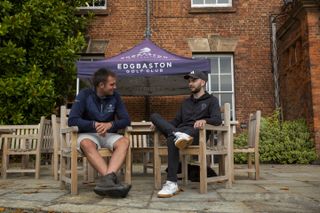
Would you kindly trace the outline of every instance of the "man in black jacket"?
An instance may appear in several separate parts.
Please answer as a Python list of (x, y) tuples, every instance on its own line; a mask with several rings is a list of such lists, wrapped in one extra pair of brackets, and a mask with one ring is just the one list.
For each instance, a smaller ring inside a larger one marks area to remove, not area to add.
[(164, 198), (171, 197), (179, 192), (179, 189), (177, 183), (177, 174), (179, 162), (179, 149), (183, 149), (192, 143), (197, 144), (199, 137), (199, 129), (204, 127), (205, 124), (218, 125), (222, 124), (219, 102), (217, 98), (209, 94), (205, 90), (205, 85), (207, 81), (207, 76), (205, 73), (198, 71), (193, 71), (183, 77), (188, 80), (191, 93), (191, 96), (184, 101), (175, 118), (169, 122), (163, 119), (160, 115), (155, 113), (151, 115), (151, 120), (154, 125), (167, 139), (168, 153), (168, 169), (167, 180), (162, 189), (158, 193), (158, 197)]

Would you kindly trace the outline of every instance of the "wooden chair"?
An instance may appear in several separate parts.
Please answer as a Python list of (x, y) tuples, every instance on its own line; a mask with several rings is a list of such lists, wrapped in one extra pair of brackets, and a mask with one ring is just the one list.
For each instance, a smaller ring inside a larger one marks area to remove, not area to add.
[[(6, 129), (11, 131), (11, 134), (1, 134), (1, 140), (3, 141), (2, 164), (2, 178), (5, 179), (7, 178), (7, 173), (35, 173), (35, 178), (38, 179), (40, 175), (41, 142), (42, 142), (44, 134), (44, 129), (45, 117), (41, 117), (40, 123), (37, 125), (4, 125), (0, 127), (0, 129), (4, 130)], [(17, 156), (18, 155), (22, 156), (22, 162), (20, 168), (10, 168), (10, 156), (14, 156), (13, 155)], [(29, 164), (29, 155), (35, 155), (34, 165), (33, 168), (26, 168)]]
[[(60, 161), (61, 151), (60, 146), (61, 142), (60, 137), (61, 119), (54, 114), (52, 114), (51, 117), (52, 126), (53, 134), (54, 145), (53, 146), (54, 151), (53, 152), (53, 172), (54, 180), (59, 180), (60, 171), (59, 164), (60, 166)], [(87, 180), (85, 177), (87, 177), (85, 173), (86, 173), (84, 168), (84, 171), (82, 172), (84, 176), (84, 179)], [(85, 168), (87, 168), (86, 166)]]
[(54, 163), (53, 165), (54, 159), (54, 142), (53, 135), (52, 124), (51, 120), (45, 119), (43, 125), (43, 135), (41, 143), (41, 150), (42, 160), (43, 158), (46, 162), (47, 163), (49, 159), (51, 166), (52, 174), (54, 174)]
[[(61, 106), (61, 127), (60, 131), (61, 135), (60, 146), (61, 153), (60, 158), (60, 177), (61, 187), (65, 188), (67, 183), (71, 185), (70, 189), (72, 194), (78, 194), (78, 158), (83, 158), (84, 156), (80, 154), (77, 150), (77, 141), (78, 127), (68, 127), (67, 123), (69, 112), (70, 110), (65, 107), (67, 106)], [(131, 185), (131, 151), (129, 148), (127, 155), (125, 164), (126, 168), (125, 171), (125, 182)], [(103, 148), (98, 150), (102, 157), (111, 157), (112, 153), (110, 150)], [(125, 132), (125, 136), (128, 137), (126, 134)], [(67, 162), (70, 161), (70, 163)]]
[(57, 118), (55, 114), (52, 114), (51, 117), (52, 126), (53, 136), (54, 143), (53, 144), (53, 172), (54, 180), (58, 180), (59, 178), (59, 161), (61, 152), (60, 147), (60, 119), (58, 116)]
[[(187, 156), (190, 155), (198, 156), (200, 167), (200, 193), (207, 193), (207, 183), (226, 181), (226, 187), (230, 188), (232, 184), (231, 173), (231, 163), (230, 165), (232, 155), (230, 133), (231, 135), (230, 120), (230, 104), (226, 103), (223, 108), (224, 116), (224, 125), (216, 126), (211, 125), (207, 124), (204, 128), (199, 130), (199, 145), (192, 145), (183, 150), (180, 150), (180, 155), (182, 158), (182, 176), (184, 184), (187, 184), (187, 179), (188, 175), (187, 170)], [(161, 156), (167, 155), (167, 147), (160, 147), (157, 140), (155, 140), (154, 145), (155, 171), (155, 188), (160, 190), (161, 186)], [(207, 178), (207, 156), (217, 155), (222, 157), (222, 162), (219, 163), (219, 176)], [(217, 143), (214, 139), (213, 134), (218, 137)], [(207, 133), (210, 132), (210, 136), (207, 141)]]
[[(261, 111), (257, 111), (256, 113), (252, 114), (251, 113), (249, 117), (248, 134), (248, 145), (245, 147), (236, 148), (234, 149), (234, 153), (247, 153), (248, 159), (248, 168), (234, 168), (234, 173), (240, 172), (244, 172), (248, 173), (248, 177), (252, 179), (252, 173), (255, 173), (255, 179), (258, 180), (260, 175), (259, 156), (259, 139), (260, 129)], [(252, 155), (254, 155), (254, 168), (252, 165)]]

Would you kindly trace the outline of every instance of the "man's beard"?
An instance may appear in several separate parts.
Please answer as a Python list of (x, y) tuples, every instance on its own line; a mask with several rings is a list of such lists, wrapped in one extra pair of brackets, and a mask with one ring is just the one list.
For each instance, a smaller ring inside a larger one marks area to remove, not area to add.
[(105, 92), (105, 96), (108, 96), (113, 95), (114, 91), (113, 90), (111, 91), (107, 91)]
[(197, 87), (195, 88), (193, 88), (195, 89), (190, 91), (192, 92), (190, 93), (195, 94), (201, 91), (201, 87)]

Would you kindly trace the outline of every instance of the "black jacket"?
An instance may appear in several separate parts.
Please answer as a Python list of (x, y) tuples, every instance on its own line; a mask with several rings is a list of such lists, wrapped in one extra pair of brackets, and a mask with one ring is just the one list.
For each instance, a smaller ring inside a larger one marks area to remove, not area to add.
[(193, 98), (193, 95), (192, 95), (184, 101), (174, 120), (170, 121), (175, 127), (180, 128), (186, 126), (188, 126), (193, 127), (194, 123), (198, 120), (202, 119), (206, 120), (207, 124), (216, 125), (220, 125), (222, 122), (220, 109), (219, 102), (217, 98), (211, 95), (206, 92), (204, 95), (197, 99)]

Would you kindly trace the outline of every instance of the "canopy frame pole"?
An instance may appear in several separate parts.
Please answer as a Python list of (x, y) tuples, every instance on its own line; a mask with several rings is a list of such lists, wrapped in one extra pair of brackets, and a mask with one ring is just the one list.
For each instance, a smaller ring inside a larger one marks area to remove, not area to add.
[(78, 95), (80, 88), (80, 81), (79, 77), (77, 77), (76, 84), (76, 95)]
[(145, 37), (149, 39), (151, 38), (151, 33), (150, 18), (150, 0), (146, 0), (146, 30)]

